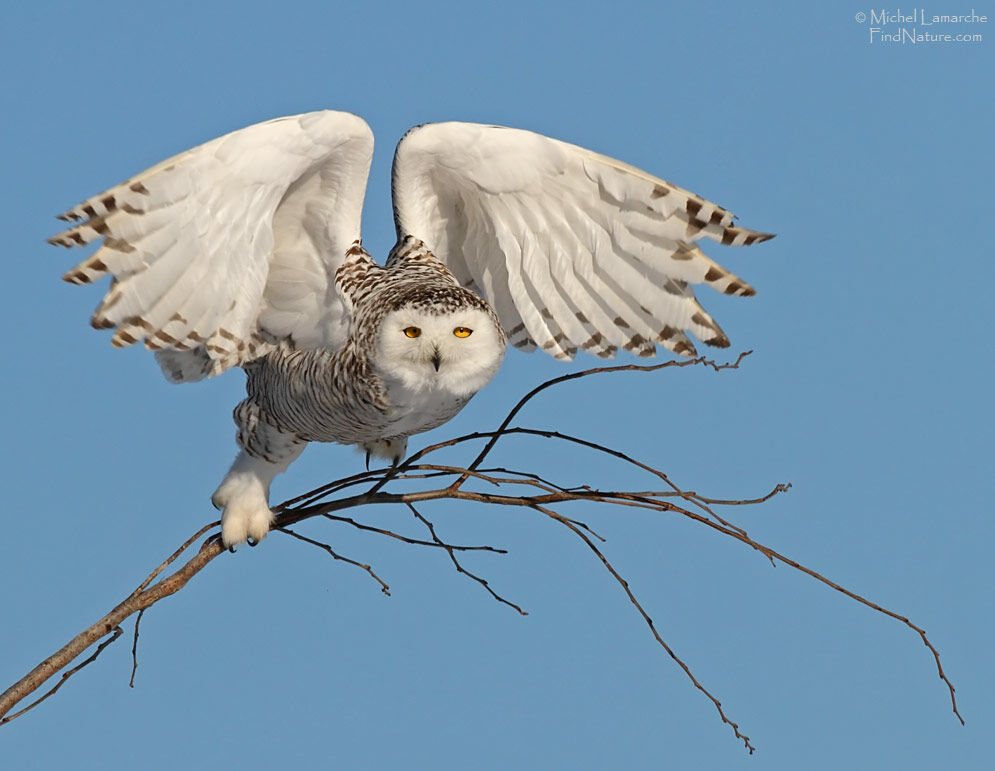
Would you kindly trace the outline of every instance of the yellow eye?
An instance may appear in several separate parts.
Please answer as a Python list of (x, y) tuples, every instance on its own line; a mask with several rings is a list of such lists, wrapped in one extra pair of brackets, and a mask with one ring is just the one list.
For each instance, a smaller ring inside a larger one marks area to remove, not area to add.
[(472, 329), (460, 326), (461, 327), (457, 327), (453, 330), (453, 334), (457, 337), (462, 338), (466, 338), (472, 334)]
[(419, 337), (421, 333), (421, 329), (415, 326), (409, 326), (403, 330), (405, 335), (410, 338), (415, 338)]

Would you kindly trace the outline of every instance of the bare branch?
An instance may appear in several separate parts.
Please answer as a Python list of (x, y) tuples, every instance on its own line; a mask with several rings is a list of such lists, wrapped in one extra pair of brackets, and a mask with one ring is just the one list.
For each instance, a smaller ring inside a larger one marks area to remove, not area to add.
[[(544, 382), (525, 395), (510, 411), (498, 429), (498, 434), (508, 427), (515, 416), (530, 400), (543, 391), (559, 384), (595, 375), (631, 371), (647, 373), (669, 368), (681, 368), (698, 365), (710, 366), (717, 371), (724, 369), (736, 369), (744, 358), (753, 352), (747, 351), (739, 354), (735, 362), (728, 364), (718, 364), (704, 357), (682, 360), (671, 360), (652, 365), (621, 365), (593, 368), (553, 378)], [(499, 436), (494, 436), (473, 462), (469, 465), (469, 469), (476, 469), (489, 453), (496, 443)]]
[(380, 584), (382, 593), (390, 597), (389, 586), (374, 572), (369, 564), (361, 563), (336, 553), (329, 545), (302, 535), (292, 530), (288, 527), (280, 527), (279, 530), (301, 541), (315, 546), (325, 551), (336, 560), (345, 562), (360, 568), (367, 572), (374, 580)]
[[(65, 672), (57, 685), (46, 697), (57, 690), (68, 677), (76, 673), (122, 633), (119, 625), (128, 617), (177, 592), (198, 572), (209, 562), (223, 552), (219, 538), (213, 537), (204, 542), (196, 554), (177, 571), (145, 589), (137, 590), (98, 621), (77, 635), (59, 650), (42, 662), (0, 695), (0, 716), (5, 716), (12, 707), (36, 690), (53, 675), (63, 670), (83, 652), (95, 643), (108, 635), (113, 637), (103, 642), (91, 658)], [(164, 562), (153, 574), (173, 561), (181, 549)], [(0, 719), (0, 724), (8, 722), (26, 710), (22, 710), (14, 715)]]
[(371, 526), (357, 521), (348, 517), (338, 516), (328, 513), (322, 513), (323, 517), (332, 521), (347, 523), (357, 529), (382, 535), (401, 541), (407, 544), (451, 549), (455, 551), (484, 551), (502, 554), (507, 554), (506, 550), (485, 545), (476, 546), (447, 544), (444, 546), (440, 543), (408, 537), (387, 529)]
[(132, 653), (133, 665), (131, 675), (129, 682), (129, 687), (134, 688), (134, 681), (138, 666), (137, 654), (137, 650), (139, 634), (139, 626), (145, 611), (144, 607), (143, 609), (139, 611), (136, 618), (134, 627)]
[(63, 672), (57, 684), (36, 700), (14, 714), (4, 716), (0, 721), (0, 725), (7, 723), (29, 711), (58, 691), (68, 679), (89, 664), (96, 660), (103, 650), (118, 639), (124, 633), (120, 626), (113, 627), (111, 636), (99, 644), (93, 653), (79, 664)]
[(411, 455), (398, 466), (391, 469), (372, 487), (371, 493), (378, 491), (413, 464), (428, 454), (442, 448), (475, 438), (489, 437), (490, 439), (478, 456), (467, 467), (467, 473), (452, 485), (457, 489), (483, 461), (510, 424), (514, 417), (530, 400), (543, 391), (559, 384), (599, 374), (633, 371), (646, 373), (671, 368), (682, 368), (698, 365), (709, 366), (718, 371), (726, 369), (736, 369), (744, 358), (753, 352), (746, 351), (739, 354), (735, 362), (718, 364), (704, 357), (681, 360), (670, 360), (653, 365), (620, 365), (608, 367), (598, 367), (572, 373), (547, 380), (522, 397), (506, 416), (497, 430), (493, 432), (482, 432), (429, 446)]
[[(651, 372), (663, 369), (702, 365), (718, 370), (736, 368), (749, 351), (727, 365), (704, 359), (666, 362), (652, 366), (628, 365), (591, 369), (548, 380), (521, 398), (495, 431), (478, 432), (432, 444), (412, 454), (396, 468), (370, 470), (339, 479), (276, 506), (274, 528), (367, 572), (389, 596), (389, 587), (368, 565), (340, 555), (329, 544), (302, 535), (289, 528), (302, 520), (319, 517), (407, 544), (444, 549), (458, 571), (480, 584), (495, 599), (525, 616), (525, 610), (496, 593), (485, 579), (464, 568), (455, 553), (477, 551), (505, 554), (506, 550), (486, 545), (455, 545), (440, 539), (432, 523), (415, 505), (434, 500), (454, 500), (494, 506), (514, 506), (536, 511), (565, 527), (584, 542), (620, 586), (648, 626), (654, 638), (693, 683), (714, 704), (722, 721), (729, 725), (752, 754), (754, 746), (725, 713), (719, 700), (706, 688), (666, 642), (624, 578), (594, 541), (604, 539), (585, 524), (552, 508), (558, 504), (584, 502), (605, 507), (632, 507), (687, 517), (763, 554), (773, 564), (779, 561), (858, 602), (915, 630), (934, 658), (939, 677), (948, 688), (954, 714), (963, 722), (956, 703), (954, 686), (944, 672), (938, 651), (921, 628), (904, 616), (870, 600), (750, 537), (745, 530), (718, 515), (713, 507), (762, 504), (791, 487), (781, 483), (759, 498), (733, 500), (713, 498), (679, 488), (665, 473), (618, 450), (567, 433), (511, 425), (511, 421), (532, 398), (550, 387), (591, 375), (627, 371)], [(135, 613), (131, 686), (136, 673), (139, 624), (146, 609), (183, 588), (191, 578), (224, 552), (218, 534), (209, 537), (185, 563), (162, 576), (195, 542), (220, 523), (214, 522), (198, 530), (152, 572), (119, 604), (0, 695), (0, 725), (16, 718), (54, 694), (72, 676), (93, 661), (123, 633), (120, 624)], [(567, 442), (642, 470), (668, 488), (661, 490), (608, 490), (599, 488), (594, 478), (579, 486), (562, 485), (531, 470), (525, 471), (502, 468), (480, 469), (481, 464), (500, 440), (515, 435), (535, 439)], [(432, 540), (414, 537), (337, 512), (383, 504), (404, 505), (428, 531)], [(484, 447), (466, 467), (424, 463), (423, 459), (440, 450), (483, 440)], [(26, 707), (9, 715), (10, 711), (61, 671), (57, 684)], [(411, 490), (413, 483), (437, 479), (445, 486), (427, 490)], [(94, 645), (98, 647), (76, 666), (72, 663)]]
[(453, 549), (438, 538), (433, 524), (421, 514), (412, 503), (408, 502), (407, 506), (417, 519), (421, 521), (430, 531), (433, 541), (446, 550), (458, 572), (467, 576), (481, 585), (496, 600), (514, 609), (521, 615), (529, 615), (520, 606), (506, 599), (493, 590), (487, 581), (463, 567), (456, 557)]
[(580, 538), (596, 555), (615, 580), (623, 589), (631, 603), (643, 618), (657, 642), (680, 667), (695, 687), (713, 702), (723, 722), (731, 726), (736, 737), (741, 739), (751, 755), (756, 749), (751, 743), (749, 737), (740, 732), (738, 724), (727, 717), (719, 700), (699, 682), (688, 666), (663, 639), (650, 617), (634, 595), (628, 582), (617, 571), (611, 563), (592, 541), (569, 521), (553, 511), (544, 507), (536, 506), (534, 508), (564, 525)]
[(173, 562), (197, 540), (210, 530), (221, 525), (220, 521), (214, 521), (202, 527), (185, 541), (179, 548), (162, 563), (150, 573), (148, 577), (133, 591), (132, 596), (138, 595), (167, 567)]

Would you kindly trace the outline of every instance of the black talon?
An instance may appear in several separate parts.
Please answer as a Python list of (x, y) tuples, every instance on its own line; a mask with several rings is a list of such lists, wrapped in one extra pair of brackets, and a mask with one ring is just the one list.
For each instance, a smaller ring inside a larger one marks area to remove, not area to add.
[(247, 544), (251, 547), (255, 547), (259, 544), (259, 540), (248, 536), (247, 540)]
[(231, 553), (233, 554), (236, 553), (236, 549), (235, 549), (234, 545), (230, 546), (229, 546), (227, 550)]
[(370, 451), (367, 451), (366, 454), (365, 460), (366, 466), (366, 470), (369, 471), (370, 467), (370, 461), (371, 455)]

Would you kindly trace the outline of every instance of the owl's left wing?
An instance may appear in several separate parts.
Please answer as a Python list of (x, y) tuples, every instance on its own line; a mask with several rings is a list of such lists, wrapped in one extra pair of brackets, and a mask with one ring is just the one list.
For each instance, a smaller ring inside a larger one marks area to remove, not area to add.
[(288, 339), (301, 346), (339, 347), (347, 336), (348, 311), (332, 280), (354, 242), (360, 238), (361, 212), (373, 148), (373, 135), (363, 119), (345, 112), (322, 111), (275, 119), (243, 128), (181, 153), (84, 202), (60, 216), (73, 225), (49, 241), (69, 248), (103, 239), (102, 248), (63, 276), (70, 282), (84, 285), (110, 274), (113, 284), (90, 322), (97, 328), (116, 328), (111, 342), (118, 347), (141, 341), (155, 352), (166, 377), (177, 382), (193, 380), (248, 362), (262, 354), (273, 341)]
[(704, 237), (729, 245), (749, 245), (774, 236), (734, 226), (732, 213), (694, 194), (612, 158), (528, 131), (494, 126), (451, 122), (420, 126), (409, 131), (396, 148), (393, 172), (394, 212), (399, 241), (409, 235), (419, 238), (454, 272), (460, 282), (483, 295), (494, 307), (512, 343), (525, 350), (541, 349), (558, 358), (571, 359), (578, 348), (606, 358), (621, 348), (642, 356), (653, 356), (656, 342), (681, 355), (696, 354), (685, 330), (711, 345), (727, 347), (730, 340), (698, 302), (690, 285), (704, 283), (721, 292), (744, 297), (755, 293), (751, 286), (707, 257), (694, 242)]

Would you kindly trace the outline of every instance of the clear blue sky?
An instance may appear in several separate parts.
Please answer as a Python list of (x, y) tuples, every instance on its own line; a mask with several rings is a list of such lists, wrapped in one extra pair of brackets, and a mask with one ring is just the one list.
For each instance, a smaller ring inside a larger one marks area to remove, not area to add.
[[(386, 599), (368, 576), (282, 535), (218, 561), (143, 619), (137, 685), (129, 690), (130, 639), (121, 640), (47, 703), (0, 730), (0, 764), (5, 768), (433, 768), (690, 768), (701, 769), (982, 768), (992, 756), (993, 626), (992, 293), (993, 24), (948, 30), (982, 32), (983, 42), (924, 45), (869, 43), (870, 7), (852, 3), (498, 3), (244, 2), (234, 3), (6, 3), (0, 14), (0, 117), (6, 276), (0, 287), (7, 349), (3, 393), (5, 512), (0, 551), (0, 684), (3, 688), (119, 601), (171, 550), (215, 514), (207, 499), (235, 452), (230, 412), (243, 390), (240, 372), (186, 388), (166, 385), (148, 353), (116, 350), (86, 323), (101, 292), (60, 282), (74, 256), (43, 244), (63, 209), (182, 149), (257, 120), (326, 107), (364, 115), (378, 137), (363, 229), (367, 247), (382, 256), (392, 243), (388, 174), (394, 143), (411, 124), (460, 118), (529, 128), (613, 155), (709, 197), (779, 238), (744, 251), (712, 246), (709, 252), (758, 287), (752, 300), (702, 295), (739, 349), (756, 349), (738, 372), (682, 371), (575, 383), (529, 408), (521, 422), (584, 434), (658, 465), (684, 486), (720, 497), (750, 496), (789, 480), (794, 490), (767, 506), (731, 512), (754, 536), (923, 625), (943, 654), (968, 726), (958, 724), (928, 652), (913, 632), (692, 523), (630, 512), (584, 510), (664, 635), (759, 747), (752, 759), (651, 637), (623, 594), (580, 542), (534, 513), (426, 506), (441, 533), (455, 541), (507, 547), (511, 554), (467, 562), (531, 614), (522, 619), (454, 571), (447, 557), (316, 524), (301, 529), (374, 566), (394, 590)], [(453, 423), (423, 440), (492, 426), (526, 388), (570, 367), (512, 352), (498, 378)], [(647, 484), (550, 445), (509, 444), (506, 462), (539, 466), (566, 483)], [(346, 447), (314, 446), (273, 489), (277, 500), (360, 468), (361, 458)], [(380, 512), (376, 520), (417, 532), (405, 511)], [(944, 0), (926, 13), (962, 14), (970, 4)]]

